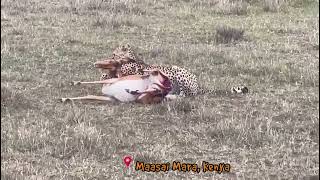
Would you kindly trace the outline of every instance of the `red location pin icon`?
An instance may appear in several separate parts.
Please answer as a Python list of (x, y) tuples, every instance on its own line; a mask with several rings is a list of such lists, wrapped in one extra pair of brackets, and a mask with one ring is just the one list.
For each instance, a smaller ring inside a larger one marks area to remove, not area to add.
[(124, 162), (127, 168), (128, 168), (130, 164), (132, 161), (132, 157), (130, 156), (125, 156), (123, 159)]

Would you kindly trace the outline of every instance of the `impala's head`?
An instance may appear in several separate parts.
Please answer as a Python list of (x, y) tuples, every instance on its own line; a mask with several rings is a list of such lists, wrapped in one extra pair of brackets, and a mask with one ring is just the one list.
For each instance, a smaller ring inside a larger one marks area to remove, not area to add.
[[(137, 59), (134, 52), (129, 44), (125, 44), (127, 45), (122, 45), (115, 49), (112, 54), (112, 57), (98, 61), (93, 65), (97, 68), (104, 69), (108, 69), (115, 70), (123, 65), (130, 63), (136, 63), (140, 65), (142, 64), (142, 65), (146, 64), (141, 60)], [(126, 67), (127, 70), (130, 67)]]
[(153, 69), (151, 70), (143, 70), (143, 71), (148, 73), (149, 80), (151, 81), (152, 85), (153, 86), (157, 89), (162, 90), (160, 91), (165, 93), (163, 94), (165, 94), (169, 93), (172, 89), (172, 85), (170, 80), (166, 74), (160, 70), (158, 69)]
[(108, 69), (112, 71), (116, 70), (117, 68), (121, 66), (121, 64), (117, 61), (116, 61), (113, 59), (111, 58), (107, 58), (109, 59), (105, 59), (95, 62), (94, 65), (95, 67), (101, 69)]
[(134, 53), (131, 49), (131, 46), (128, 44), (124, 45), (122, 45), (115, 49), (112, 54), (112, 57), (101, 60), (94, 63), (94, 64), (96, 68), (107, 69), (113, 69), (113, 68), (121, 66), (123, 64), (131, 62), (135, 62), (135, 58), (136, 60)]
[[(108, 59), (106, 59), (99, 61), (95, 62), (94, 65), (95, 67), (100, 69), (103, 70), (107, 70), (112, 74), (113, 78), (120, 77), (127, 75), (136, 74), (136, 72), (135, 71), (129, 72), (128, 71), (135, 68), (133, 68), (129, 66), (124, 66), (127, 67), (127, 71), (126, 68), (122, 68), (123, 66), (121, 65), (131, 64), (129, 63), (125, 63), (127, 62), (125, 58), (124, 61), (119, 60), (115, 60), (111, 58)], [(130, 63), (130, 60), (129, 61)]]
[(94, 65), (96, 68), (105, 69), (115, 70), (115, 68), (117, 68), (121, 66), (121, 65), (135, 60), (135, 57), (131, 49), (130, 45), (126, 44), (127, 45), (122, 45), (115, 49), (112, 53), (112, 57), (106, 59), (100, 60), (94, 63)]

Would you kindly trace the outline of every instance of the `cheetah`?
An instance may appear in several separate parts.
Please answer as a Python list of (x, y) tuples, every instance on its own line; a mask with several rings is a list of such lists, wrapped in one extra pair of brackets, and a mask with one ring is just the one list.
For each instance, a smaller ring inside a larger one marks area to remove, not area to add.
[[(172, 91), (168, 94), (183, 96), (194, 96), (199, 94), (210, 93), (216, 92), (213, 90), (208, 90), (200, 87), (196, 76), (187, 70), (183, 68), (176, 66), (154, 65), (149, 65), (137, 58), (137, 57), (129, 44), (119, 46), (119, 47), (114, 50), (111, 58), (96, 62), (95, 65), (97, 68), (104, 69), (109, 69), (109, 73), (103, 73), (100, 79), (106, 79), (114, 77), (118, 77), (132, 75), (144, 75), (144, 70), (148, 70), (152, 69), (157, 68), (162, 71), (167, 75), (171, 82), (173, 86)], [(226, 93), (239, 94), (244, 94), (248, 93), (248, 88), (244, 86), (239, 87), (233, 87)]]
[[(140, 64), (144, 64), (143, 60), (139, 60), (136, 56), (134, 52), (129, 44), (125, 44), (127, 45), (121, 45), (112, 52), (112, 57), (104, 59), (101, 60), (95, 63), (95, 67), (100, 69), (102, 73), (101, 77), (100, 75), (100, 80), (104, 80), (110, 78), (120, 77), (122, 74), (127, 75), (132, 75), (136, 74), (143, 75), (143, 73), (133, 73), (136, 72), (136, 67), (134, 66), (138, 64), (134, 62), (139, 62)], [(143, 67), (137, 67), (141, 69)]]
[(199, 88), (197, 77), (186, 69), (176, 66), (154, 65), (149, 65), (140, 60), (136, 58), (135, 54), (130, 45), (126, 44), (115, 49), (111, 58), (96, 62), (95, 65), (98, 68), (106, 69), (110, 69), (109, 73), (103, 74), (100, 79), (104, 79), (115, 75), (118, 77), (138, 74), (139, 75), (144, 75), (144, 70), (150, 70), (156, 68), (162, 71), (167, 74), (170, 80), (173, 85), (173, 90), (168, 94), (172, 94), (182, 96), (193, 96), (198, 94)]

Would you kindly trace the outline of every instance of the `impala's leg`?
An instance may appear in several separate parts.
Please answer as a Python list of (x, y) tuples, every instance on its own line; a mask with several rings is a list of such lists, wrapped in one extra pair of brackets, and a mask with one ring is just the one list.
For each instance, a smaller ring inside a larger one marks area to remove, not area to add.
[(103, 96), (96, 96), (92, 95), (89, 95), (81, 97), (65, 98), (61, 98), (62, 103), (63, 102), (66, 102), (68, 100), (94, 100), (109, 101), (114, 101), (114, 99), (109, 97)]
[(144, 91), (139, 91), (137, 92), (143, 94), (146, 93), (152, 93), (159, 92), (160, 94), (161, 90), (155, 89), (148, 89)]
[(135, 91), (130, 91), (129, 89), (125, 89), (126, 91), (127, 92), (133, 95), (142, 94), (149, 93), (153, 93), (158, 91), (161, 92), (160, 90), (156, 89), (149, 89), (142, 91), (137, 91), (139, 90)]
[(118, 81), (118, 78), (111, 78), (113, 79), (109, 79), (98, 81), (91, 81), (87, 82), (75, 81), (74, 80), (73, 85), (88, 84), (110, 84), (115, 82)]

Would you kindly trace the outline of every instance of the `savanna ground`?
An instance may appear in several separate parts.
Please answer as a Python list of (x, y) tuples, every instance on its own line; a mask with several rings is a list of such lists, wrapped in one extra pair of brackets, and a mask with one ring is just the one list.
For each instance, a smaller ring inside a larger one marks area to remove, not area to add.
[[(189, 178), (196, 179), (318, 179), (319, 169), (319, 18), (319, 1), (277, 1), (273, 0), (257, 1), (252, 0), (231, 2), (226, 0), (208, 1), (203, 0), (163, 1), (133, 0), (89, 1), (54, 0), (50, 1), (32, 0), (28, 1), (2, 0), (1, 5), (1, 178), (8, 179), (181, 179)], [(70, 82), (74, 80), (96, 80), (101, 75), (92, 65), (96, 60), (109, 56), (114, 48), (129, 42), (147, 63), (179, 65), (188, 69), (197, 75), (202, 86), (218, 90), (228, 90), (231, 86), (244, 84), (250, 88), (250, 94), (236, 96), (208, 94), (150, 106), (132, 104), (78, 102), (63, 104), (58, 102), (57, 98), (100, 93), (100, 86), (71, 87)], [(135, 172), (132, 165), (127, 171), (122, 162), (122, 157), (127, 154), (132, 155), (135, 161), (158, 163), (177, 161), (201, 164), (203, 160), (212, 163), (231, 163), (230, 174), (179, 172), (157, 173)], [(220, 30), (227, 27), (245, 31), (235, 38), (232, 32), (219, 34)]]

